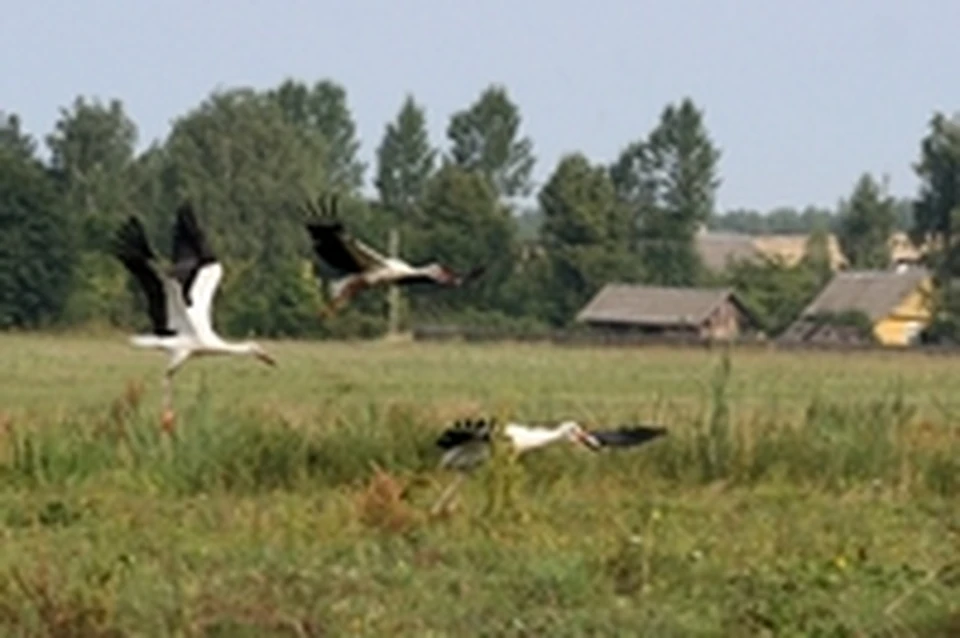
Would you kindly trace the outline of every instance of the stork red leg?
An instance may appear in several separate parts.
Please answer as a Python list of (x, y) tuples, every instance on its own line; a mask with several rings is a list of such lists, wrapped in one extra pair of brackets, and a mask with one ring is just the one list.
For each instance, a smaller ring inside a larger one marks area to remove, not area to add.
[(163, 388), (163, 408), (161, 418), (161, 423), (163, 430), (169, 433), (173, 430), (175, 419), (175, 414), (172, 405), (172, 375), (169, 371), (164, 375)]

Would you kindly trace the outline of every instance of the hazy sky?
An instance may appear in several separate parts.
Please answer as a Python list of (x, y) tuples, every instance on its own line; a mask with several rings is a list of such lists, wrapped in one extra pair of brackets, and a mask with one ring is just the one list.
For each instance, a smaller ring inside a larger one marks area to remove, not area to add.
[(542, 183), (563, 153), (580, 150), (595, 161), (609, 162), (630, 141), (650, 132), (665, 104), (689, 96), (705, 110), (708, 129), (722, 151), (719, 208), (834, 205), (863, 171), (889, 174), (895, 194), (913, 194), (916, 184), (911, 168), (933, 110), (959, 110), (960, 4), (957, 0), (658, 0), (460, 0), (342, 0), (338, 2), (314, 0), (6, 0), (0, 34), (0, 109), (19, 113), (30, 133), (45, 135), (62, 107), (79, 95), (121, 98), (140, 128), (141, 146), (168, 133), (171, 120), (199, 103), (213, 88), (245, 85), (267, 89), (288, 76), (312, 82), (326, 76), (344, 85), (359, 128), (363, 158), (369, 162), (385, 128), (408, 91), (426, 106), (434, 143), (445, 146), (444, 129), (451, 113), (471, 103), (488, 83), (503, 83), (522, 110), (525, 133), (532, 137), (537, 155), (536, 180)]

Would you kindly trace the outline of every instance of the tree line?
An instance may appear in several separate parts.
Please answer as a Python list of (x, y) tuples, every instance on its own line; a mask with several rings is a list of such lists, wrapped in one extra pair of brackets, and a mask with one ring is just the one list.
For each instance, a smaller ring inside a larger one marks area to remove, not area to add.
[[(836, 210), (715, 211), (722, 153), (707, 129), (704, 111), (688, 98), (666, 105), (648, 131), (625, 143), (617, 158), (601, 163), (575, 152), (562, 156), (545, 183), (535, 188), (531, 178), (536, 159), (534, 142), (524, 134), (520, 109), (503, 86), (491, 85), (447, 120), (445, 148), (434, 148), (428, 136), (426, 108), (409, 94), (383, 131), (372, 167), (360, 160), (356, 126), (344, 86), (328, 79), (310, 84), (289, 79), (266, 91), (241, 88), (214, 91), (193, 109), (176, 118), (167, 137), (137, 153), (138, 129), (120, 101), (76, 97), (41, 142), (24, 132), (17, 114), (0, 111), (0, 327), (10, 329), (91, 326), (143, 328), (142, 303), (131, 281), (107, 249), (110, 236), (127, 215), (138, 214), (159, 247), (167, 247), (174, 209), (185, 199), (193, 202), (226, 268), (215, 319), (226, 333), (271, 336), (379, 335), (386, 328), (385, 295), (363, 295), (338, 318), (321, 322), (316, 315), (327, 289), (314, 278), (301, 204), (331, 190), (341, 193), (341, 216), (354, 234), (385, 249), (389, 231), (399, 232), (402, 255), (412, 261), (441, 260), (460, 270), (486, 263), (486, 274), (466, 289), (403, 294), (402, 324), (433, 320), (536, 327), (569, 325), (577, 310), (605, 283), (612, 280), (678, 286), (733, 284), (771, 333), (783, 328), (830, 276), (825, 233), (835, 232), (852, 267), (881, 268), (889, 266), (888, 238), (895, 229), (908, 230), (913, 241), (938, 247), (929, 256), (942, 284), (937, 302), (945, 327), (960, 308), (960, 300), (946, 285), (960, 261), (952, 257), (960, 169), (960, 124), (938, 113), (931, 121), (916, 169), (924, 184), (914, 200), (895, 200), (876, 177), (866, 173)], [(696, 233), (703, 227), (751, 233), (781, 232), (809, 234), (807, 257), (793, 266), (777, 260), (733, 264), (720, 274), (704, 268), (696, 247)], [(535, 194), (534, 210), (518, 210), (515, 199)], [(368, 178), (377, 191), (373, 198), (362, 193)]]

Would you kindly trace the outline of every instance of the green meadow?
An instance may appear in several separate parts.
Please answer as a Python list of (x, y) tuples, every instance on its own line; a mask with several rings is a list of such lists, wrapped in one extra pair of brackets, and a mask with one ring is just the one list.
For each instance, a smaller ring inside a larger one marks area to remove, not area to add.
[[(402, 342), (268, 342), (280, 365), (271, 369), (252, 359), (201, 359), (188, 363), (175, 378), (176, 426), (168, 433), (159, 422), (162, 354), (131, 349), (124, 336), (6, 335), (0, 346), (0, 636), (951, 636), (960, 634), (960, 360), (906, 353), (804, 353), (738, 349), (593, 348), (522, 344), (429, 344)], [(437, 469), (436, 436), (450, 422), (471, 415), (536, 422), (573, 418), (595, 427), (650, 421), (668, 426), (670, 435), (638, 449), (594, 452), (563, 445), (532, 453), (509, 472), (497, 465), (468, 478), (450, 509), (433, 517), (429, 508), (453, 476)], [(504, 481), (515, 498), (498, 499)]]

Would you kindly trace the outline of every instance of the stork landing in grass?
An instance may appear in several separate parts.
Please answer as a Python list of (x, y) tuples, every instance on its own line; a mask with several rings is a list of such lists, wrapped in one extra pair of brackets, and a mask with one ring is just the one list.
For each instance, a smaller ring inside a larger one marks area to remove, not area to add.
[(337, 214), (337, 195), (332, 195), (329, 207), (319, 197), (316, 204), (308, 202), (304, 208), (311, 219), (306, 225), (314, 252), (319, 260), (334, 272), (335, 279), (330, 286), (331, 302), (320, 314), (324, 317), (331, 316), (357, 294), (368, 288), (391, 285), (429, 284), (445, 287), (460, 287), (483, 273), (485, 267), (479, 266), (463, 275), (457, 274), (447, 267), (436, 262), (418, 266), (414, 266), (401, 259), (386, 256), (354, 237), (346, 231)]
[(191, 356), (224, 354), (251, 355), (273, 367), (275, 360), (256, 342), (227, 342), (215, 333), (210, 322), (212, 301), (222, 276), (222, 266), (210, 248), (189, 202), (177, 209), (173, 233), (173, 262), (170, 268), (162, 268), (148, 241), (141, 222), (136, 216), (129, 217), (116, 233), (112, 248), (115, 255), (138, 282), (146, 296), (147, 310), (151, 323), (152, 333), (132, 336), (130, 342), (135, 347), (164, 350), (170, 355), (164, 376), (163, 413), (162, 419), (166, 430), (172, 427), (174, 416), (172, 405), (172, 379), (174, 374)]
[[(507, 423), (500, 432), (508, 447), (507, 453), (511, 461), (527, 452), (562, 442), (573, 443), (596, 452), (606, 448), (634, 447), (668, 434), (666, 428), (659, 426), (623, 426), (614, 429), (588, 430), (575, 421), (565, 421), (554, 427), (530, 426), (514, 423)], [(439, 466), (444, 469), (452, 469), (461, 472), (444, 491), (431, 509), (432, 514), (437, 514), (449, 503), (468, 472), (489, 461), (497, 432), (496, 422), (492, 419), (458, 421), (439, 436), (435, 444), (443, 451)]]

